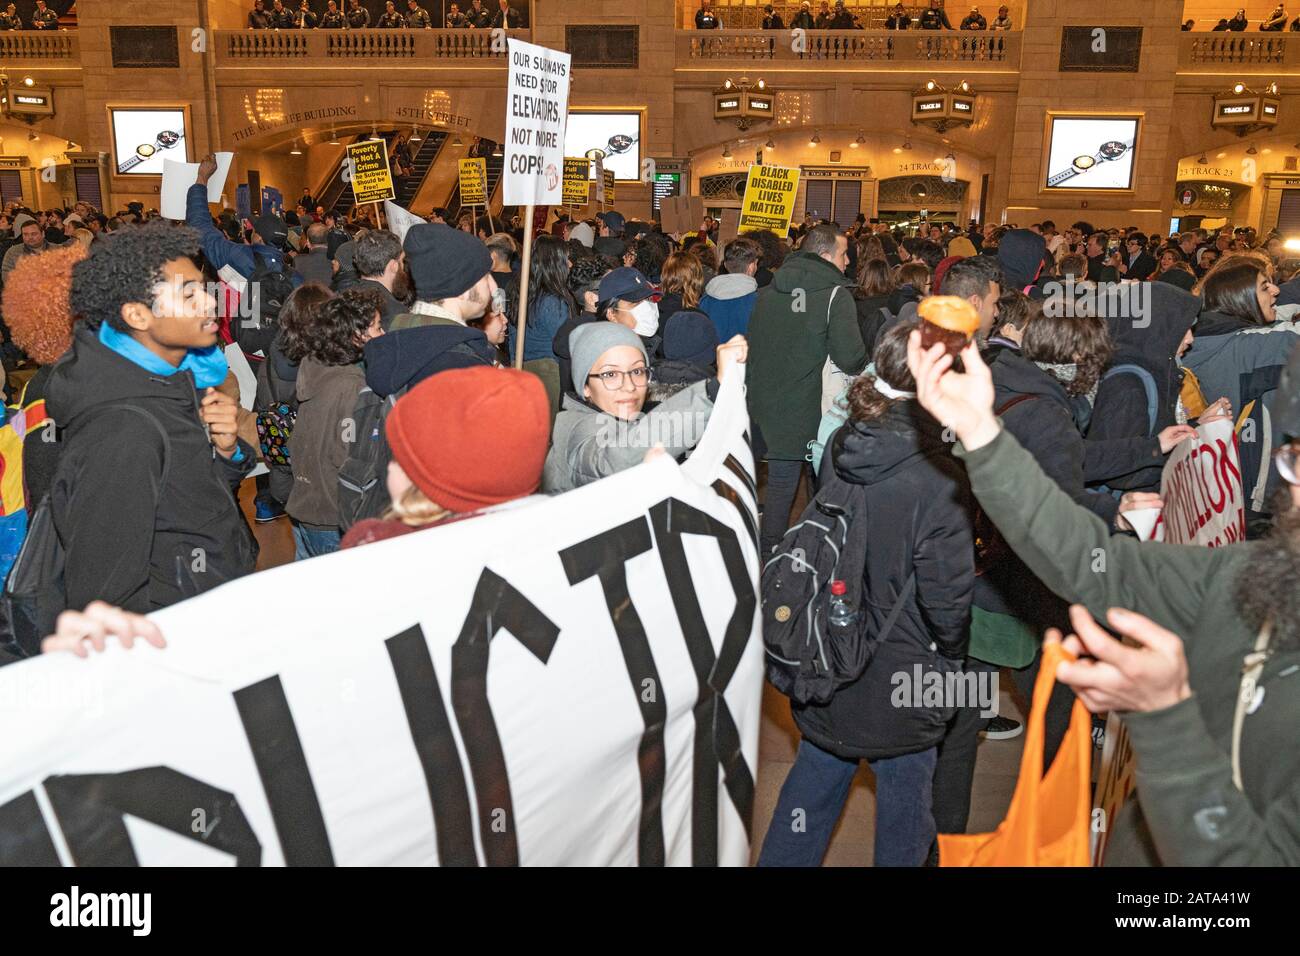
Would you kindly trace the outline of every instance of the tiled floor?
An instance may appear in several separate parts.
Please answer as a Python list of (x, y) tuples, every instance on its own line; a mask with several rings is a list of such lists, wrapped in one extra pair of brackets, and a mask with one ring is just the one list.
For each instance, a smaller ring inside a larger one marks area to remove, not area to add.
[[(769, 686), (765, 686), (760, 734), (758, 775), (756, 788), (754, 842), (752, 857), (756, 859), (771, 818), (781, 787), (794, 758), (798, 735), (790, 716), (788, 700)], [(1002, 819), (1013, 792), (1021, 753), (1022, 735), (1009, 741), (982, 741), (979, 749), (968, 832), (983, 832), (995, 828)], [(827, 853), (826, 866), (863, 866), (872, 863), (874, 810), (873, 778), (864, 761), (855, 781), (845, 810)], [(258, 564), (259, 570), (292, 561), (294, 548), (288, 518), (264, 524), (252, 524), (261, 548)], [(1020, 719), (1020, 711), (1004, 689), (999, 712)], [(251, 483), (246, 482), (240, 500), (251, 522), (253, 490)]]

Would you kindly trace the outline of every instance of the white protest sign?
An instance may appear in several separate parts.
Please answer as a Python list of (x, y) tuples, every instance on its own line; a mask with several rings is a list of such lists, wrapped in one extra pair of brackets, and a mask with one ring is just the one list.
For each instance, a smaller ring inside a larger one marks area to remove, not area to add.
[(428, 222), (425, 219), (399, 206), (390, 200), (384, 200), (384, 209), (389, 231), (393, 233), (400, 241), (404, 240), (407, 231), (415, 224)]
[(595, 174), (595, 195), (594, 200), (597, 204), (604, 205), (606, 202), (606, 188), (604, 170), (603, 157), (599, 156), (594, 160)]
[[(756, 503), (742, 380), (725, 381), (701, 444), (684, 466), (662, 458), (554, 498), (537, 497), (479, 516), (245, 577), (153, 615), (169, 642), (166, 649), (113, 647), (86, 660), (58, 653), (0, 668), (0, 726), (22, 730), (0, 735), (0, 865), (327, 865), (530, 864), (535, 865), (748, 864), (763, 667), (757, 595)], [(274, 593), (278, 625), (244, 626), (232, 610), (256, 605)]]
[(507, 120), (503, 178), (503, 201), (505, 205), (560, 205), (562, 201), (562, 181), (564, 161), (564, 136), (567, 119), (571, 55), (511, 38), (507, 41), (509, 61), (506, 108)]
[[(189, 189), (198, 179), (199, 164), (179, 162), (164, 158), (159, 210), (164, 218), (184, 221), (186, 217), (186, 197)], [(207, 186), (207, 202), (212, 204), (221, 203), (224, 187), (233, 158), (233, 152), (222, 152), (214, 153), (217, 169), (209, 179)]]

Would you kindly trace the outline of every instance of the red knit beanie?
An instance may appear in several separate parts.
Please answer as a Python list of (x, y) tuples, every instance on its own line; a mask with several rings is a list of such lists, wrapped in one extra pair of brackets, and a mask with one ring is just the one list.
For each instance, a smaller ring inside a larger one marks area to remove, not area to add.
[(550, 419), (546, 389), (538, 377), (528, 372), (485, 367), (445, 370), (421, 382), (399, 399), (386, 420), (386, 434), (394, 458), (417, 487), (432, 501), (456, 513), (468, 512), (531, 494), (538, 488), (549, 441)]

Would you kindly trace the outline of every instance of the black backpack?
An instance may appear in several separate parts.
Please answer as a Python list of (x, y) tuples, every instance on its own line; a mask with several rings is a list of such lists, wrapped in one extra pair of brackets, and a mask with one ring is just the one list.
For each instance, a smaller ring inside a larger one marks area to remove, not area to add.
[[(763, 633), (769, 681), (796, 704), (824, 704), (830, 701), (837, 689), (862, 675), (881, 642), (886, 638), (916, 586), (913, 573), (878, 633), (869, 634), (863, 610), (864, 574), (867, 543), (866, 486), (845, 481), (828, 468), (824, 484), (763, 567), (761, 579)], [(830, 585), (838, 579), (846, 583), (845, 599), (860, 611), (858, 622), (850, 627), (832, 627), (827, 620), (831, 598)]]
[(343, 533), (359, 521), (378, 516), (389, 504), (386, 477), (391, 454), (384, 430), (387, 417), (399, 395), (382, 398), (367, 385), (360, 391), (353, 414), (354, 436), (347, 458), (338, 472), (339, 525)]
[[(31, 517), (21, 549), (7, 576), (0, 600), (0, 648), (18, 657), (32, 657), (40, 654), (40, 644), (44, 637), (53, 634), (58, 615), (68, 608), (65, 581), (66, 553), (55, 524), (50, 496), (46, 494)], [(118, 409), (128, 409), (146, 418), (163, 438), (163, 466), (159, 487), (165, 487), (171, 461), (171, 443), (166, 431), (151, 413), (140, 407), (126, 404), (105, 405), (96, 412)], [(60, 463), (68, 459), (61, 456)]]
[[(285, 302), (295, 289), (292, 275), (287, 269), (287, 263), (284, 259), (273, 261), (254, 251), (256, 266), (248, 281), (246, 294), (251, 297), (253, 314), (257, 321), (257, 325), (245, 324), (241, 315), (231, 325), (231, 335), (243, 351), (249, 355), (261, 351), (264, 356), (269, 354), (269, 347), (278, 332), (280, 314)], [(244, 312), (246, 308), (241, 304), (240, 313)]]

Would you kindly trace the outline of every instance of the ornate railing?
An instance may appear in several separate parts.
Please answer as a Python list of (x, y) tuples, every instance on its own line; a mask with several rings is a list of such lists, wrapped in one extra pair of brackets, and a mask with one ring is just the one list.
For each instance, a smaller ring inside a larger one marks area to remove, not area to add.
[(0, 33), (0, 61), (27, 60), (79, 60), (79, 46), (76, 32), (33, 31), (31, 32), (8, 32)]
[(689, 31), (677, 31), (678, 62), (709, 60), (758, 60), (871, 61), (912, 63), (943, 62), (985, 63), (1018, 67), (1020, 58), (1020, 33), (1012, 31), (951, 33), (926, 31), (809, 31), (799, 36), (786, 31)]
[(1228, 65), (1248, 65), (1252, 64), (1281, 65), (1286, 62), (1288, 42), (1286, 36), (1270, 34), (1220, 33), (1186, 33), (1181, 36), (1180, 65), (1194, 66), (1211, 64)]
[(463, 29), (459, 30), (404, 30), (370, 29), (354, 30), (263, 31), (257, 30), (217, 31), (218, 64), (238, 65), (251, 60), (320, 60), (324, 62), (343, 60), (459, 60), (475, 58), (504, 58), (506, 51), (505, 37), (530, 39), (529, 30), (500, 31)]

